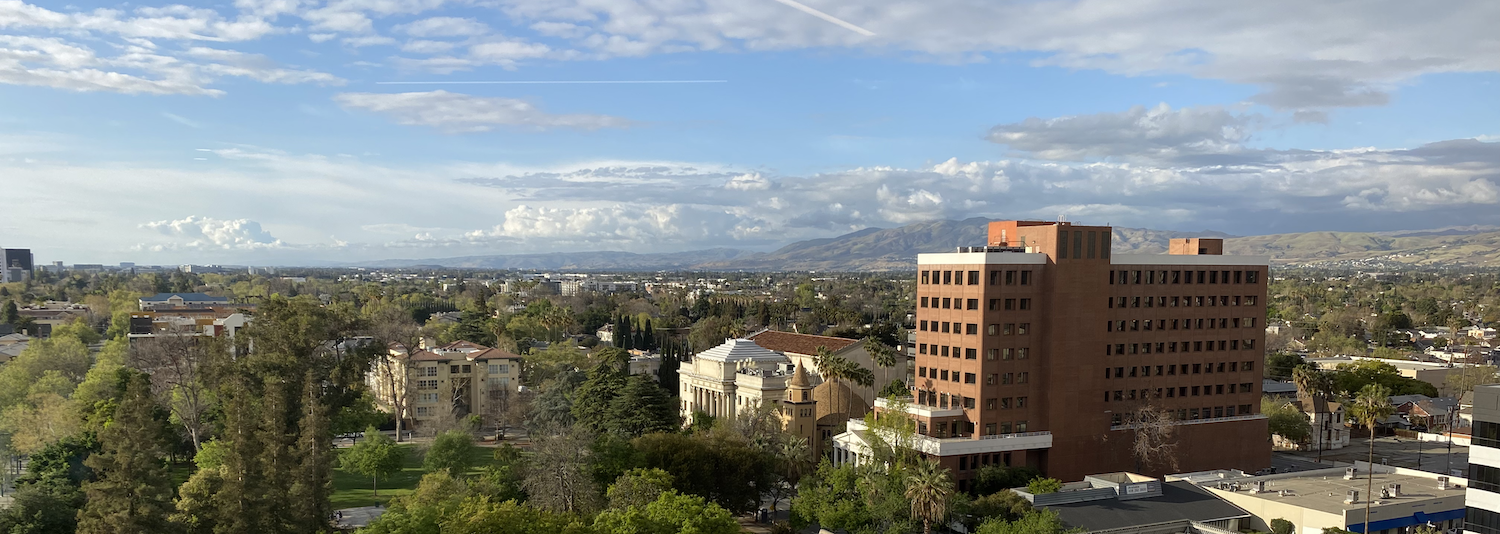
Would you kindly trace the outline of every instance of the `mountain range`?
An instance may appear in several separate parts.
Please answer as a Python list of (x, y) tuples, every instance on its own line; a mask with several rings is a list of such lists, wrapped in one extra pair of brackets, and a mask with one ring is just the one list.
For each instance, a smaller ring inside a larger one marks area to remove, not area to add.
[[(986, 242), (988, 218), (921, 222), (895, 228), (869, 228), (835, 237), (794, 242), (770, 253), (724, 248), (668, 253), (639, 254), (614, 251), (569, 252), (364, 262), (350, 265), (383, 268), (435, 267), (484, 269), (587, 270), (644, 271), (667, 270), (830, 271), (883, 271), (915, 269), (916, 254), (949, 251), (959, 246), (982, 245)], [(1184, 232), (1134, 228), (1113, 228), (1113, 250), (1118, 253), (1165, 253), (1169, 239), (1183, 237), (1224, 237), (1226, 254), (1269, 255), (1277, 264), (1339, 267), (1397, 268), (1407, 266), (1500, 266), (1500, 226), (1465, 226), (1422, 230), (1383, 232), (1310, 232), (1241, 237), (1213, 231)]]

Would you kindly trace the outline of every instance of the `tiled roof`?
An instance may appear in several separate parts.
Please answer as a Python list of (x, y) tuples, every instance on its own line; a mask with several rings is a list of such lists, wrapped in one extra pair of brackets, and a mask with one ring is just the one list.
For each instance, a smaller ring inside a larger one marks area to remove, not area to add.
[(861, 342), (860, 340), (844, 338), (765, 330), (747, 337), (758, 345), (769, 350), (787, 353), (806, 355), (816, 355), (818, 347), (822, 346), (831, 351), (836, 352)]
[(481, 350), (490, 348), (465, 340), (457, 340), (444, 345), (438, 348), (449, 350), (460, 350), (464, 349)]
[(786, 356), (766, 349), (760, 346), (756, 342), (746, 339), (731, 339), (718, 346), (699, 353), (694, 357), (715, 361), (728, 362), (756, 361), (789, 362)]
[(522, 359), (521, 356), (500, 349), (492, 348), (468, 354), (468, 359), (477, 361), (480, 360), (505, 359)]
[(159, 293), (149, 297), (141, 297), (140, 300), (144, 302), (164, 302), (174, 296), (179, 297), (186, 301), (197, 302), (229, 302), (228, 297), (218, 297), (200, 293)]
[(419, 350), (410, 356), (411, 361), (450, 361), (457, 358), (462, 358), (462, 356), (449, 354), (440, 354), (424, 350)]

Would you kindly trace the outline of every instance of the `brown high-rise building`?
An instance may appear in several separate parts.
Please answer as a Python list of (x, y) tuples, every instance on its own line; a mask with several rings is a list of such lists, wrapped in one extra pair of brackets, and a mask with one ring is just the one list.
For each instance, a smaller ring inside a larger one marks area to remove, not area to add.
[[(1088, 474), (1123, 471), (1155, 474), (1225, 468), (1256, 470), (1270, 465), (1267, 421), (1259, 412), (1268, 258), (1253, 256), (1224, 256), (1220, 239), (1175, 239), (1163, 255), (1112, 255), (1110, 228), (1056, 222), (1002, 221), (991, 223), (987, 246), (961, 247), (957, 252), (918, 255), (916, 381), (908, 411), (918, 420), (917, 448), (951, 468), (963, 489), (979, 468), (994, 464), (1034, 466), (1061, 480), (1077, 480)], [(1138, 433), (1132, 415), (1143, 410), (1170, 416), (1175, 449), (1143, 458), (1131, 452)], [(864, 425), (857, 421), (837, 441), (836, 461), (862, 453)], [(876, 407), (891, 409), (883, 400)]]

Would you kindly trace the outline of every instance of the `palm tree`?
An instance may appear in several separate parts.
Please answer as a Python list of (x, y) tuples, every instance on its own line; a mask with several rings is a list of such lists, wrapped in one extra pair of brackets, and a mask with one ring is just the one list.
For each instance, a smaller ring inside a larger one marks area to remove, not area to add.
[(814, 364), (823, 378), (832, 384), (833, 391), (837, 398), (835, 405), (845, 417), (849, 417), (849, 399), (842, 394), (841, 383), (846, 380), (856, 385), (871, 387), (874, 381), (872, 372), (849, 359), (833, 353), (825, 346), (819, 346), (814, 357)]
[(954, 483), (948, 471), (932, 460), (917, 462), (907, 476), (905, 495), (911, 503), (913, 516), (923, 521), (923, 534), (931, 534), (933, 521), (942, 521), (947, 513), (948, 500), (954, 490)]
[(898, 355), (895, 349), (886, 345), (873, 337), (866, 337), (863, 342), (863, 346), (867, 353), (871, 356), (872, 360), (875, 365), (884, 369), (883, 380), (887, 385), (890, 381), (890, 369), (894, 367), (898, 364)]
[(1367, 463), (1369, 470), (1367, 477), (1367, 483), (1364, 532), (1368, 532), (1370, 517), (1371, 492), (1373, 488), (1373, 446), (1375, 439), (1374, 431), (1379, 423), (1389, 417), (1395, 411), (1388, 400), (1391, 394), (1389, 388), (1376, 384), (1368, 384), (1362, 388), (1349, 409), (1351, 417), (1365, 426), (1370, 431)]

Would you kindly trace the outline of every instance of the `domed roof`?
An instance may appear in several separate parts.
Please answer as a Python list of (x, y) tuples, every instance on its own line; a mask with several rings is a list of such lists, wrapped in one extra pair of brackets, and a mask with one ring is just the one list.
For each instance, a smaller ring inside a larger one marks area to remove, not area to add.
[[(824, 417), (833, 416), (833, 420), (862, 417), (870, 411), (870, 406), (859, 394), (855, 392), (843, 381), (829, 381), (821, 384), (813, 389), (813, 399), (817, 402), (816, 417), (820, 424), (825, 423)], [(843, 411), (847, 405), (847, 412)]]
[(768, 350), (747, 339), (728, 339), (725, 343), (697, 354), (695, 357), (713, 361), (730, 362), (766, 362), (789, 363), (791, 359), (783, 354)]

